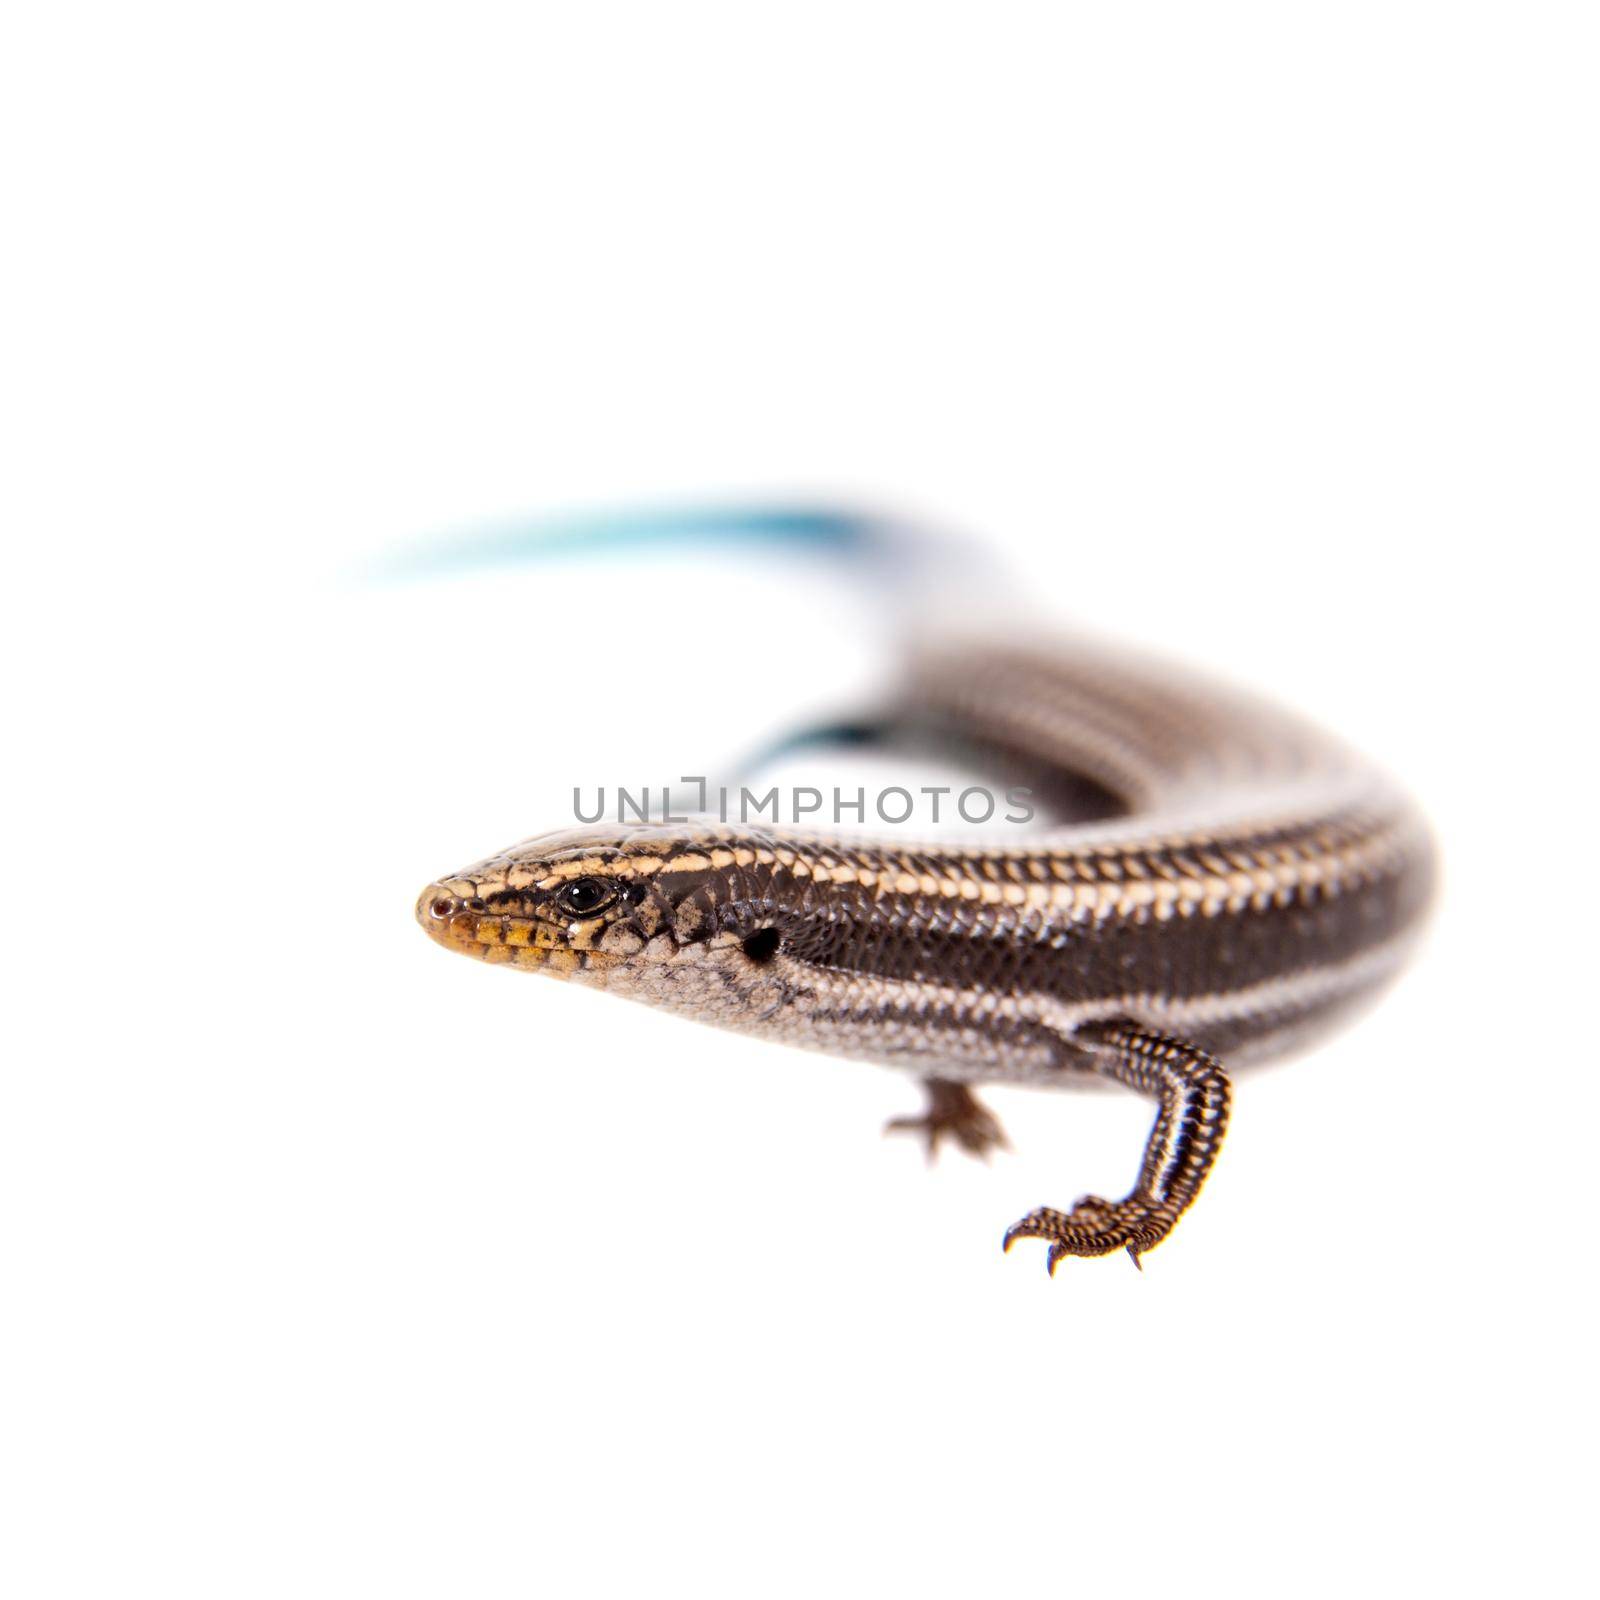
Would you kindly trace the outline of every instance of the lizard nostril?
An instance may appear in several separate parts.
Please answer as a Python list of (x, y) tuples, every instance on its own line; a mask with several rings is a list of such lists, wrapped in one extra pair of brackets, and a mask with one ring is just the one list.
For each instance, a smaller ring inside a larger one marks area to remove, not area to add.
[(434, 918), (441, 920), (450, 916), (457, 908), (457, 902), (453, 897), (441, 896), (432, 900), (428, 907), (429, 914)]

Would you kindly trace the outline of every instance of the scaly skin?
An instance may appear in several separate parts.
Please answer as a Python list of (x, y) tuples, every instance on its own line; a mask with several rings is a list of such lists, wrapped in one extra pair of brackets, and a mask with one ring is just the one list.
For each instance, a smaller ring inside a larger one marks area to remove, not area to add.
[(1223, 691), (1089, 652), (986, 648), (920, 659), (903, 715), (1098, 787), (1122, 815), (989, 845), (914, 844), (784, 830), (692, 825), (581, 828), (536, 838), (428, 886), (417, 917), (439, 943), (488, 962), (547, 972), (746, 1032), (904, 1068), (928, 1082), (931, 1111), (917, 1122), (933, 1148), (942, 1134), (981, 1154), (1004, 1136), (970, 1089), (985, 1080), (1053, 1087), (1109, 1079), (1152, 1097), (1160, 1107), (1135, 1188), (1119, 1202), (1086, 1197), (1067, 1212), (1039, 1208), (1005, 1235), (1045, 1240), (1051, 1269), (1067, 1255), (1142, 1254), (1163, 1240), (1199, 1192), (1227, 1128), (1230, 1088), (1220, 1060), (1255, 1060), (1299, 1046), (1353, 1010), (1395, 972), (1411, 943), (1429, 897), (1432, 847), (1412, 806), (1364, 763), (1294, 720)]

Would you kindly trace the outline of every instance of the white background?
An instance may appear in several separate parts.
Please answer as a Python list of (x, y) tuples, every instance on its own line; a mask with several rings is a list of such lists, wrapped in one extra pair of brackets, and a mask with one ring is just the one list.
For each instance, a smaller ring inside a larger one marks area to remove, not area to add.
[[(1593, 793), (1596, 34), (1586, 6), (1370, 5), (619, 7), (36, 7), (8, 25), (0, 72), (6, 155), (7, 1030), (0, 1137), (0, 1585), (8, 1596), (1047, 1595), (1594, 1592)], [(1160, 645), (1301, 706), (1390, 763), (1436, 819), (1447, 881), (1426, 957), (1375, 1013), (1306, 1060), (1243, 1079), (1225, 1157), (1199, 1205), (1147, 1268), (1000, 1255), (1000, 1232), (1025, 1209), (1127, 1184), (1149, 1115), (1134, 1099), (994, 1093), (1017, 1151), (987, 1167), (879, 1138), (917, 1094), (889, 1073), (724, 1036), (582, 991), (448, 958), (413, 927), (410, 903), (428, 878), (564, 818), (571, 785), (699, 771), (869, 679), (878, 623), (827, 572), (747, 557), (552, 568), (401, 588), (361, 582), (361, 563), (399, 541), (525, 512), (793, 493), (927, 515), (985, 541), (1045, 615)]]

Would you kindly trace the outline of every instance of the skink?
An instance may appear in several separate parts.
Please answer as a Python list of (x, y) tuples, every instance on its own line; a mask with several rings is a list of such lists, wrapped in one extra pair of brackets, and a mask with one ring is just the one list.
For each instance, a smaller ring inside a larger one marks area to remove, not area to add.
[(1073, 793), (1102, 796), (1101, 815), (1000, 842), (919, 844), (771, 828), (686, 824), (571, 829), (534, 838), (428, 885), (417, 903), (418, 920), (440, 944), (490, 963), (554, 974), (749, 1033), (910, 1070), (926, 1083), (927, 1112), (902, 1124), (981, 1153), (1003, 1136), (973, 1086), (992, 1081), (1052, 1088), (1109, 1080), (1149, 1097), (1158, 1107), (1136, 1182), (1127, 1196), (1030, 1211), (1003, 1238), (1044, 1240), (1051, 1272), (1065, 1256), (1140, 1255), (1164, 1240), (1205, 1183), (1225, 1134), (1232, 1095), (1227, 1067), (1286, 1053), (1340, 1021), (1390, 979), (1413, 944), (1430, 895), (1433, 849), (1414, 805), (1366, 761), (1289, 715), (1196, 678), (1083, 644), (975, 642), (922, 651), (913, 663), (896, 719), (1026, 763)]

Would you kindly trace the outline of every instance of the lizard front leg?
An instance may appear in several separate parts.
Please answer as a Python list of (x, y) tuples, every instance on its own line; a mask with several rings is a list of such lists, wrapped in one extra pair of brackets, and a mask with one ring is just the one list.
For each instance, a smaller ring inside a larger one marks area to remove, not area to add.
[(1092, 1195), (1079, 1200), (1068, 1214), (1048, 1208), (1036, 1209), (1006, 1231), (1004, 1249), (1020, 1238), (1039, 1238), (1049, 1242), (1048, 1267), (1051, 1273), (1066, 1255), (1099, 1256), (1124, 1247), (1134, 1261), (1165, 1238), (1199, 1192), (1221, 1146), (1228, 1119), (1231, 1087), (1218, 1060), (1187, 1042), (1126, 1023), (1110, 1022), (1086, 1026), (1073, 1034), (1072, 1041), (1088, 1053), (1094, 1071), (1158, 1100), (1160, 1109), (1147, 1143), (1138, 1182), (1126, 1198), (1112, 1202)]
[(969, 1153), (985, 1158), (992, 1148), (1009, 1148), (1004, 1132), (996, 1118), (963, 1083), (929, 1076), (921, 1080), (928, 1099), (922, 1116), (895, 1118), (887, 1123), (884, 1131), (921, 1133), (925, 1139), (928, 1158), (932, 1160), (937, 1154), (941, 1138), (948, 1136)]

